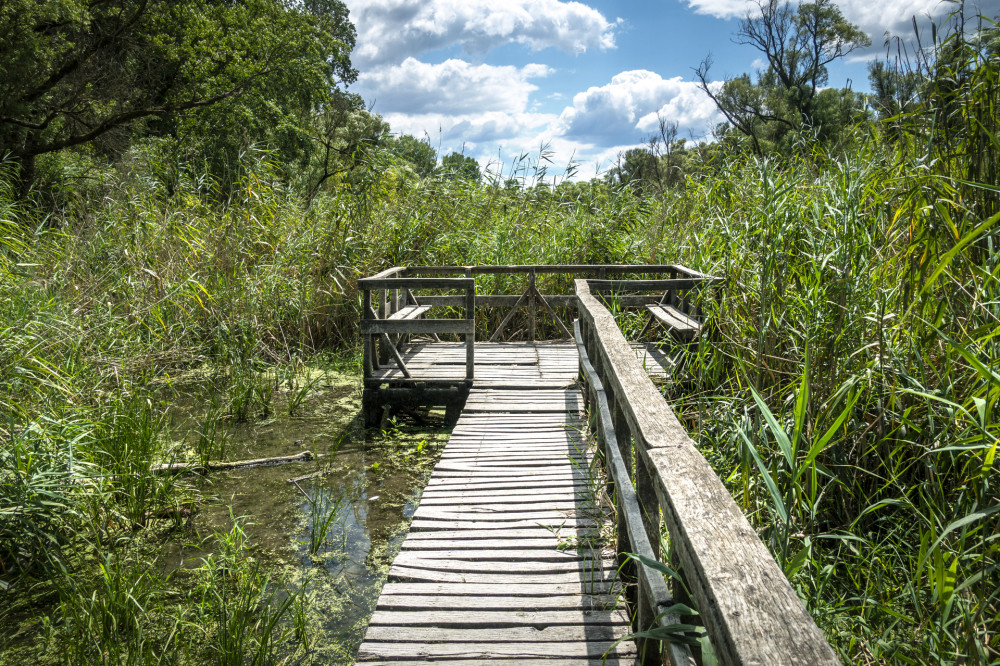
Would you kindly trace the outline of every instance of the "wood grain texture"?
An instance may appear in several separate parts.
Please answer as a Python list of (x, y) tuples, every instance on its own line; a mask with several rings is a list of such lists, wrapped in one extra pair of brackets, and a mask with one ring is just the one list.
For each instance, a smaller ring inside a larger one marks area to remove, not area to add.
[[(580, 433), (583, 402), (580, 391), (553, 384), (536, 390), (472, 388), (460, 417), (414, 513), (410, 531), (394, 561), (358, 657), (360, 662), (446, 661), (452, 663), (488, 660), (523, 664), (544, 662), (593, 663), (608, 654), (610, 664), (624, 658), (634, 662), (635, 646), (627, 641), (608, 652), (617, 640), (630, 631), (628, 616), (617, 607), (622, 597), (613, 549), (594, 548), (600, 517), (588, 490), (586, 467), (590, 464), (586, 438)], [(576, 379), (576, 351), (560, 349), (557, 357), (546, 358), (552, 372)], [(505, 367), (537, 372), (541, 350), (507, 346), (515, 360), (527, 363)], [(500, 368), (506, 349), (497, 344), (483, 354), (477, 345), (477, 385), (481, 381), (484, 356)], [(434, 360), (426, 347), (406, 359)], [(460, 369), (460, 349), (452, 348), (448, 357)]]
[(687, 576), (691, 591), (721, 664), (837, 664), (838, 659), (780, 569), (707, 461), (699, 452), (643, 368), (637, 363), (634, 351), (622, 335), (609, 311), (591, 293), (586, 281), (577, 281), (582, 339), (587, 341), (587, 351), (606, 389), (622, 412), (637, 452), (638, 463), (647, 467), (674, 549)]
[(480, 660), (510, 659), (545, 660), (557, 655), (561, 657), (586, 657), (599, 660), (603, 657), (621, 658), (625, 656), (634, 656), (635, 648), (623, 643), (615, 647), (611, 641), (601, 641), (517, 643), (493, 643), (487, 644), (457, 643), (428, 644), (421, 642), (409, 643), (393, 642), (365, 642), (359, 650), (358, 661), (362, 662), (373, 659), (438, 658), (458, 658)]

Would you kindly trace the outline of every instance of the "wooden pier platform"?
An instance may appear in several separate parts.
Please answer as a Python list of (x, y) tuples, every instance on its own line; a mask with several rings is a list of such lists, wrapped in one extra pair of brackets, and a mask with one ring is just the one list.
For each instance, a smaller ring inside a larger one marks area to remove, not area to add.
[[(440, 662), (455, 666), (489, 661), (515, 665), (622, 664), (693, 666), (711, 659), (726, 664), (839, 664), (838, 658), (764, 543), (667, 403), (659, 383), (671, 383), (671, 390), (685, 390), (685, 362), (713, 339), (702, 309), (721, 280), (677, 264), (649, 265), (397, 266), (360, 280), (364, 384), (362, 411), (367, 426), (395, 410), (441, 407), (455, 428), (425, 491), (360, 648), (359, 662), (390, 664)], [(582, 432), (585, 424), (595, 439), (615, 517), (605, 540), (591, 492)], [(630, 310), (647, 321), (630, 341), (621, 330), (621, 314)], [(624, 566), (629, 581), (626, 612), (615, 565), (631, 552), (643, 557)], [(652, 629), (671, 638), (616, 642), (625, 634)], [(574, 342), (534, 342), (557, 335)], [(658, 559), (680, 574), (666, 577)], [(663, 534), (669, 535), (670, 550), (662, 552)], [(581, 418), (585, 391), (588, 424)]]
[[(514, 664), (602, 664), (634, 664), (637, 646), (630, 641), (613, 644), (631, 630), (616, 578), (615, 549), (602, 550), (598, 537), (599, 514), (588, 480), (588, 460), (582, 394), (575, 384), (579, 359), (573, 343), (476, 344), (476, 378), (454, 430), (416, 509), (410, 532), (394, 562), (358, 655), (359, 663), (397, 664), (432, 661), (458, 665), (487, 661)], [(414, 346), (405, 353), (408, 367), (434, 369), (446, 377), (451, 364), (464, 373), (464, 347), (440, 343)]]

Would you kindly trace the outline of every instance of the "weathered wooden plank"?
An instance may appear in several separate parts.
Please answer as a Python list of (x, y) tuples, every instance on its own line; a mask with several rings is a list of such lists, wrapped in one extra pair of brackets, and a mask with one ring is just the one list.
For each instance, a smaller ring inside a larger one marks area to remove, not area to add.
[[(441, 456), (451, 458), (464, 458), (475, 457), (494, 458), (507, 455), (521, 459), (529, 459), (543, 457), (561, 457), (563, 463), (568, 455), (576, 459), (581, 459), (588, 455), (588, 444), (580, 440), (574, 441), (569, 439), (544, 441), (531, 445), (524, 443), (517, 447), (517, 434), (513, 433), (498, 440), (476, 442), (469, 440), (448, 447)], [(531, 436), (528, 432), (521, 435), (522, 440)]]
[(564, 447), (559, 449), (543, 450), (529, 454), (517, 453), (502, 449), (490, 449), (475, 451), (453, 453), (447, 456), (442, 456), (441, 460), (458, 463), (472, 461), (476, 461), (488, 466), (506, 461), (518, 465), (529, 463), (555, 465), (568, 463), (572, 465), (588, 465), (589, 459), (583, 455), (576, 453), (571, 449)]
[[(575, 553), (580, 552), (576, 547), (566, 547), (560, 551), (559, 546), (567, 542), (554, 536), (542, 537), (498, 538), (492, 540), (477, 532), (475, 538), (457, 539), (440, 538), (434, 539), (404, 540), (401, 549), (422, 551), (441, 550), (451, 551), (464, 550), (475, 550), (516, 548), (521, 552), (540, 550), (555, 550), (559, 552)], [(591, 551), (584, 548), (585, 553)]]
[(443, 460), (438, 462), (434, 469), (442, 474), (449, 473), (462, 472), (477, 476), (510, 477), (544, 476), (582, 478), (586, 478), (586, 474), (571, 462), (568, 454), (560, 461), (542, 461), (543, 466), (526, 464), (522, 461), (512, 461), (507, 464), (481, 464), (469, 463), (467, 459), (457, 460)]
[(557, 474), (527, 476), (523, 475), (515, 476), (500, 476), (494, 475), (477, 478), (470, 478), (457, 474), (432, 477), (425, 488), (431, 490), (438, 490), (479, 487), (510, 488), (523, 488), (527, 487), (540, 488), (574, 487), (586, 484), (588, 480), (587, 476), (567, 470), (563, 473)]
[(559, 502), (544, 502), (511, 504), (496, 502), (494, 497), (492, 501), (480, 503), (453, 502), (447, 505), (421, 505), (416, 516), (427, 518), (435, 516), (460, 517), (476, 517), (494, 516), (498, 519), (505, 519), (540, 516), (553, 517), (563, 515), (591, 515), (595, 510), (591, 507), (586, 507), (574, 498)]
[(568, 454), (578, 458), (587, 454), (588, 446), (586, 440), (575, 440), (566, 438), (538, 441), (526, 446), (523, 440), (528, 433), (521, 434), (513, 433), (508, 435), (497, 435), (498, 439), (479, 441), (468, 439), (457, 442), (451, 441), (443, 455), (453, 457), (461, 456), (466, 457), (477, 454), (488, 455), (500, 455), (507, 454), (525, 457), (544, 455)]
[[(557, 473), (547, 472), (536, 474), (530, 474), (520, 473), (524, 470), (513, 470), (506, 472), (490, 472), (479, 470), (474, 472), (458, 470), (439, 470), (433, 484), (427, 483), (431, 489), (453, 489), (458, 486), (469, 484), (493, 484), (497, 487), (524, 487), (550, 488), (571, 486), (575, 484), (585, 484), (589, 481), (587, 475), (570, 469), (566, 469)], [(498, 484), (515, 484), (505, 486)]]
[(602, 571), (597, 569), (566, 572), (545, 572), (534, 574), (502, 573), (485, 573), (435, 570), (397, 565), (393, 565), (389, 573), (390, 579), (401, 580), (448, 583), (518, 584), (577, 583), (581, 591), (589, 593), (600, 593), (605, 591), (613, 584), (613, 575), (602, 575)]
[(493, 454), (483, 451), (479, 456), (467, 453), (459, 453), (440, 458), (440, 462), (451, 464), (467, 464), (473, 461), (483, 469), (491, 469), (498, 466), (511, 467), (536, 467), (540, 465), (554, 467), (570, 465), (575, 466), (582, 465), (586, 467), (588, 463), (588, 459), (582, 455), (576, 454), (572, 451), (564, 449), (549, 452), (541, 451), (534, 454), (519, 454), (509, 453), (505, 455), (504, 450)]
[(488, 487), (474, 488), (458, 488), (450, 489), (437, 487), (425, 488), (421, 498), (430, 499), (456, 499), (475, 501), (491, 497), (502, 497), (506, 500), (515, 501), (520, 497), (534, 497), (538, 495), (547, 495), (558, 496), (563, 499), (591, 499), (591, 487), (581, 479), (581, 483), (573, 484), (552, 485), (548, 484), (505, 488)]
[(557, 494), (547, 493), (541, 494), (537, 492), (528, 491), (521, 495), (504, 494), (500, 492), (486, 494), (434, 496), (425, 494), (420, 499), (420, 506), (441, 506), (474, 505), (500, 503), (516, 505), (529, 504), (547, 504), (553, 502), (560, 503), (559, 507), (565, 504), (576, 504), (588, 500), (587, 491), (574, 491)]
[(393, 565), (396, 571), (402, 568), (427, 572), (440, 572), (483, 575), (488, 575), (499, 572), (505, 575), (533, 575), (546, 574), (559, 575), (563, 574), (577, 576), (577, 579), (593, 577), (597, 579), (605, 579), (613, 576), (618, 568), (612, 564), (597, 563), (582, 559), (568, 559), (564, 561), (543, 559), (538, 561), (520, 560), (515, 562), (499, 561), (440, 559), (429, 559), (418, 557), (418, 553), (411, 551), (403, 551), (397, 557)]
[(418, 318), (432, 308), (428, 305), (423, 305), (421, 306), (407, 306), (391, 314), (387, 319), (390, 320), (409, 320)]
[(559, 626), (620, 625), (630, 623), (626, 612), (619, 610), (549, 610), (539, 611), (527, 610), (505, 611), (471, 610), (466, 613), (455, 613), (448, 611), (390, 611), (377, 609), (369, 622), (369, 626), (405, 626), (485, 628), (528, 626)]
[(498, 521), (480, 520), (445, 520), (438, 518), (415, 518), (409, 528), (415, 532), (425, 530), (497, 530), (518, 529), (524, 527), (542, 527), (555, 529), (589, 527), (597, 527), (598, 523), (588, 518), (542, 518)]
[(522, 550), (519, 541), (508, 541), (504, 547), (443, 550), (439, 549), (421, 550), (410, 550), (405, 553), (400, 553), (397, 561), (402, 562), (401, 558), (408, 562), (410, 557), (419, 560), (428, 560), (441, 559), (459, 561), (467, 561), (477, 560), (495, 562), (543, 562), (547, 561), (564, 562), (572, 562), (602, 560), (608, 558), (596, 557), (588, 553), (581, 553), (575, 550), (559, 550), (550, 547), (544, 551), (536, 549)]
[[(402, 276), (406, 273), (407, 269), (406, 267), (396, 266), (384, 270), (374, 275), (370, 276), (365, 279), (379, 279), (397, 276)], [(364, 289), (365, 287), (359, 285), (357, 289)]]
[(386, 641), (436, 643), (518, 643), (545, 642), (562, 643), (578, 641), (605, 641), (614, 642), (631, 631), (628, 625), (609, 625), (591, 624), (550, 627), (526, 627), (478, 628), (458, 628), (391, 626), (370, 626), (366, 634), (366, 641)]
[(427, 657), (441, 658), (445, 657), (454, 658), (493, 660), (497, 658), (546, 659), (554, 655), (562, 657), (583, 657), (600, 658), (606, 656), (617, 658), (635, 654), (635, 648), (623, 643), (612, 649), (613, 642), (587, 642), (490, 643), (486, 644), (459, 643), (427, 644), (423, 643), (381, 642), (364, 643), (359, 650), (358, 657), (359, 661), (388, 658), (395, 659)]
[(575, 608), (587, 610), (593, 609), (602, 610), (618, 605), (619, 599), (613, 595), (555, 594), (540, 596), (491, 596), (451, 595), (419, 595), (383, 593), (378, 599), (378, 609), (383, 610), (412, 610), (463, 611), (471, 609), (501, 611), (513, 610), (518, 611), (533, 611), (571, 609)]
[(525, 527), (513, 528), (504, 530), (494, 527), (487, 534), (480, 533), (474, 528), (459, 528), (452, 530), (429, 533), (412, 532), (408, 534), (407, 540), (439, 539), (446, 538), (456, 539), (479, 538), (498, 538), (514, 539), (524, 537), (533, 538), (553, 536), (559, 536), (569, 538), (597, 536), (598, 531), (588, 526), (582, 527), (566, 526), (558, 530), (536, 525), (529, 525)]
[(721, 663), (791, 664), (795, 663), (828, 664), (840, 663), (783, 574), (714, 471), (698, 451), (635, 357), (611, 315), (591, 294), (587, 282), (577, 281), (582, 326), (593, 344), (588, 347), (608, 384), (622, 408), (642, 463), (648, 466), (673, 547), (687, 576), (694, 599)]
[(467, 521), (483, 522), (504, 521), (544, 521), (548, 522), (566, 519), (586, 519), (593, 515), (594, 511), (577, 507), (571, 503), (571, 507), (564, 509), (538, 509), (524, 508), (519, 505), (514, 507), (506, 507), (499, 505), (450, 509), (431, 506), (419, 506), (414, 514), (414, 520)]
[[(565, 659), (567, 658), (544, 658), (544, 661), (539, 661), (543, 658), (532, 657), (525, 659), (495, 656), (490, 658), (489, 663), (493, 666), (533, 666), (541, 663), (545, 666), (635, 666), (635, 657), (632, 653), (620, 658), (592, 658), (584, 657)], [(414, 660), (395, 660), (390, 661), (366, 660), (362, 661), (368, 666), (426, 666), (428, 661), (425, 657)], [(479, 659), (449, 659), (441, 662), (451, 666), (482, 666), (483, 661)]]
[(666, 327), (676, 336), (683, 339), (693, 339), (701, 330), (701, 323), (697, 320), (669, 305), (651, 305), (646, 308), (654, 318)]
[(565, 582), (553, 581), (537, 583), (501, 583), (443, 582), (426, 581), (422, 582), (390, 581), (383, 586), (383, 594), (392, 595), (432, 595), (442, 597), (444, 603), (454, 603), (448, 597), (462, 598), (483, 597), (536, 597), (552, 595), (580, 595), (584, 597), (615, 596), (621, 588), (620, 584), (599, 583), (601, 590), (582, 590), (579, 581)]
[(359, 290), (399, 289), (408, 289), (412, 291), (420, 289), (475, 289), (475, 279), (466, 278), (382, 277), (360, 278), (356, 285)]

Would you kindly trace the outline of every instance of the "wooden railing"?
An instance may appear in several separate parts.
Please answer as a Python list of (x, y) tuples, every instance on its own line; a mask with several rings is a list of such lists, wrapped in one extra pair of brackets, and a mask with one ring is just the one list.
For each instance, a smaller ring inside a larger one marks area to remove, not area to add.
[[(636, 553), (654, 559), (660, 558), (661, 527), (669, 534), (669, 565), (681, 573), (687, 588), (675, 581), (669, 589), (662, 573), (644, 565), (627, 564), (636, 580), (635, 629), (642, 630), (679, 623), (680, 618), (662, 613), (678, 602), (695, 606), (720, 664), (838, 664), (838, 659), (787, 580), (782, 571), (641, 366), (610, 311), (594, 295), (596, 291), (610, 292), (641, 289), (663, 290), (665, 281), (625, 281), (575, 280), (579, 316), (575, 329), (588, 405), (616, 501), (619, 557), (624, 561), (626, 553)], [(676, 643), (666, 643), (666, 655), (672, 664), (695, 664), (687, 649)], [(647, 648), (643, 663), (659, 663), (661, 655)], [(707, 276), (691, 275), (689, 279), (707, 281)], [(699, 286), (684, 280), (687, 289)]]
[[(476, 320), (482, 330), (487, 318), (476, 319), (475, 308), (508, 310), (500, 320), (485, 331), (484, 340), (495, 341), (509, 339), (516, 331), (511, 327), (516, 315), (523, 313), (526, 320), (522, 331), (527, 341), (539, 338), (538, 315), (547, 313), (553, 325), (549, 330), (564, 338), (573, 338), (569, 324), (575, 316), (577, 298), (573, 291), (572, 279), (587, 277), (596, 279), (595, 284), (611, 284), (609, 278), (630, 275), (661, 275), (667, 278), (663, 295), (638, 294), (621, 294), (618, 286), (613, 290), (620, 305), (631, 307), (667, 303), (686, 310), (694, 303), (684, 295), (695, 283), (701, 284), (702, 275), (683, 266), (674, 264), (620, 265), (565, 264), (560, 265), (422, 266), (394, 267), (371, 277), (359, 280), (358, 287), (363, 292), (362, 323), (371, 329), (373, 319), (383, 320), (416, 303), (434, 308), (468, 308), (468, 295), (450, 294), (421, 294), (418, 300), (413, 292), (429, 289), (439, 290), (459, 283), (439, 283), (434, 280), (494, 276), (521, 276), (525, 281), (523, 289), (518, 288), (518, 293), (475, 293), (474, 308), (465, 311), (465, 318)], [(553, 278), (565, 280), (564, 293), (541, 293), (538, 282)], [(393, 289), (386, 280), (408, 280)], [(417, 331), (423, 326), (415, 325), (408, 331), (412, 334), (425, 331)], [(615, 280), (614, 285), (628, 285), (633, 281)], [(387, 360), (384, 348), (379, 357), (383, 363)], [(404, 324), (396, 324), (395, 330), (407, 329)]]
[[(358, 281), (358, 287), (362, 294), (362, 309), (360, 327), (363, 345), (363, 372), (366, 380), (376, 378), (376, 371), (392, 357), (403, 379), (412, 379), (411, 374), (399, 351), (399, 342), (407, 336), (418, 334), (440, 335), (456, 334), (464, 337), (466, 348), (466, 369), (464, 381), (470, 384), (474, 377), (475, 301), (475, 281), (472, 277), (454, 278), (426, 278), (404, 277), (407, 269), (398, 267)], [(424, 304), (414, 292), (429, 290), (465, 290), (458, 305), (464, 308), (464, 317), (456, 319), (439, 319), (421, 318), (430, 306)], [(373, 306), (373, 290), (380, 293), (378, 305), (381, 316)]]

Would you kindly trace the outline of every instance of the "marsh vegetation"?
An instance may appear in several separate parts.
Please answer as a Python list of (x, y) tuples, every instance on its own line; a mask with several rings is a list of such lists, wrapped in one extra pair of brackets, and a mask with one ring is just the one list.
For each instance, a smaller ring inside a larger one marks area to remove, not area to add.
[[(325, 663), (351, 660), (351, 640), (364, 627), (366, 608), (440, 438), (405, 424), (366, 434), (355, 426), (358, 300), (353, 281), (392, 264), (681, 263), (727, 280), (704, 304), (711, 330), (688, 355), (683, 377), (665, 390), (683, 422), (771, 550), (825, 634), (846, 663), (997, 663), (1000, 658), (1000, 506), (996, 466), (1000, 388), (1000, 177), (1000, 54), (996, 26), (982, 17), (939, 32), (913, 60), (883, 64), (879, 102), (862, 100), (836, 134), (802, 126), (750, 136), (730, 127), (716, 142), (633, 153), (602, 179), (577, 181), (573, 164), (556, 178), (546, 149), (482, 174), (459, 158), (456, 169), (437, 167), (431, 147), (410, 137), (392, 137), (382, 120), (348, 103), (308, 117), (327, 131), (302, 154), (265, 132), (243, 146), (214, 146), (203, 133), (186, 146), (166, 127), (147, 125), (114, 144), (78, 143), (32, 156), (30, 173), (16, 153), (0, 170), (0, 663)], [(202, 477), (154, 473), (154, 465), (296, 453), (305, 448), (322, 455), (309, 468), (246, 470)], [(225, 122), (247, 97), (210, 111)], [(285, 479), (323, 470), (335, 471), (292, 485)]]

